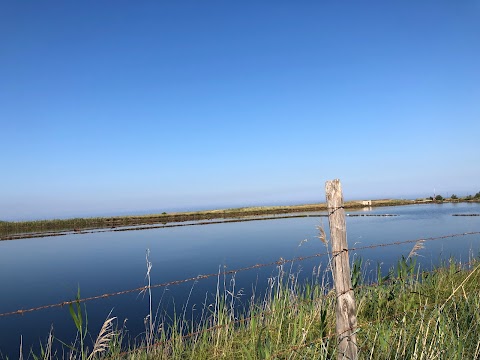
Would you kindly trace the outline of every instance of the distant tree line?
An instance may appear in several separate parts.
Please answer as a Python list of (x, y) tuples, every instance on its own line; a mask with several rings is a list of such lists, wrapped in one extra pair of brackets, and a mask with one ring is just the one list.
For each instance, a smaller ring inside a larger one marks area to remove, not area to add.
[[(450, 197), (451, 200), (480, 200), (480, 191), (473, 195), (468, 195), (464, 197), (460, 197), (460, 199), (456, 194), (452, 194)], [(433, 201), (443, 201), (449, 198), (445, 198), (441, 195), (437, 195), (434, 197), (432, 197), (426, 198)]]

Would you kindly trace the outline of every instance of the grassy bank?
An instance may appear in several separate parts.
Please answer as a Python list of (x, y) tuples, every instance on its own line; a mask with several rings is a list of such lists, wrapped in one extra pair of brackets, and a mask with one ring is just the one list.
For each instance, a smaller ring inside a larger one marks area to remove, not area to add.
[[(200, 321), (194, 322), (180, 315), (171, 320), (150, 314), (145, 318), (146, 330), (142, 343), (128, 343), (124, 329), (115, 326), (115, 320), (108, 319), (96, 340), (91, 342), (78, 341), (58, 356), (72, 358), (135, 359), (331, 359), (336, 357), (335, 321), (334, 306), (336, 297), (329, 284), (324, 282), (320, 273), (314, 270), (312, 283), (298, 285), (295, 274), (288, 273), (279, 265), (278, 275), (270, 280), (270, 285), (264, 295), (250, 298), (242, 309), (242, 299), (232, 286), (222, 286), (224, 280), (220, 278), (214, 301), (205, 304)], [(473, 262), (466, 268), (451, 262), (429, 273), (420, 272), (413, 261), (402, 258), (386, 277), (378, 275), (375, 285), (362, 285), (361, 267), (356, 266), (353, 274), (358, 316), (357, 338), (361, 359), (477, 359), (480, 355), (480, 274), (478, 262)], [(47, 344), (41, 357), (48, 358), (51, 354)], [(76, 313), (82, 311), (79, 307), (70, 309)], [(80, 340), (86, 333), (86, 329), (82, 329)]]
[[(10, 222), (4, 221), (0, 221), (0, 239), (9, 239), (9, 235), (27, 234), (31, 235), (37, 233), (45, 234), (50, 232), (75, 231), (90, 230), (104, 228), (114, 228), (132, 226), (139, 226), (194, 221), (221, 219), (237, 219), (254, 216), (273, 215), (295, 213), (300, 213), (322, 211), (326, 211), (326, 203), (285, 206), (251, 207), (228, 209), (198, 211), (192, 212), (167, 213), (136, 216), (103, 217), (83, 218), (61, 219)], [(384, 200), (373, 200), (371, 207), (408, 205), (429, 202), (424, 200), (398, 200), (386, 199)], [(358, 201), (350, 201), (345, 203), (345, 207), (349, 209), (361, 208), (365, 206)], [(21, 238), (21, 236), (16, 236), (16, 238)]]

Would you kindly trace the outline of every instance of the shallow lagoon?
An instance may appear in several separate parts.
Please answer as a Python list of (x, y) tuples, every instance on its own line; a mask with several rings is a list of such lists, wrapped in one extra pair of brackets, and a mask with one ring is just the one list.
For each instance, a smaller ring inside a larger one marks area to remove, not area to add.
[[(146, 249), (150, 250), (152, 284), (156, 284), (268, 262), (325, 252), (325, 247), (318, 238), (317, 225), (323, 226), (328, 234), (328, 219), (320, 217), (306, 217), (145, 230), (140, 231), (81, 234), (0, 242), (0, 285), (2, 289), (0, 313), (74, 299), (79, 287), (82, 298), (139, 287), (146, 285)], [(480, 231), (480, 217), (456, 217), (451, 214), (480, 213), (480, 204), (431, 204), (381, 208), (365, 211), (365, 214), (396, 214), (396, 217), (347, 217), (348, 241), (350, 248), (459, 233)], [(69, 343), (75, 337), (75, 329), (66, 306), (0, 318), (0, 351), (12, 358), (17, 358), (22, 334), (25, 354), (32, 344), (36, 349), (39, 341), (44, 342), (52, 325), (56, 337)], [(148, 298), (137, 292), (86, 303), (90, 329), (93, 337), (111, 310), (127, 328), (133, 338), (144, 330), (143, 319), (148, 312)], [(188, 315), (194, 317), (200, 312), (204, 302), (213, 302), (217, 279), (212, 278), (153, 290), (153, 303), (168, 312), (181, 311), (187, 299)], [(429, 269), (438, 264), (440, 260), (452, 257), (464, 262), (480, 254), (480, 235), (469, 235), (437, 241), (427, 241), (418, 259), (424, 268)], [(361, 257), (374, 268), (379, 261), (386, 272), (402, 255), (407, 256), (414, 244), (351, 251), (350, 256)], [(234, 274), (236, 291), (243, 289), (243, 297), (247, 302), (254, 288), (257, 293), (265, 289), (268, 277), (277, 273), (276, 265)], [(309, 277), (314, 267), (326, 268), (326, 257), (321, 257), (288, 265), (289, 269), (303, 277)], [(356, 215), (363, 210), (347, 212)], [(232, 277), (225, 279), (228, 286)], [(364, 270), (369, 275), (370, 269)]]

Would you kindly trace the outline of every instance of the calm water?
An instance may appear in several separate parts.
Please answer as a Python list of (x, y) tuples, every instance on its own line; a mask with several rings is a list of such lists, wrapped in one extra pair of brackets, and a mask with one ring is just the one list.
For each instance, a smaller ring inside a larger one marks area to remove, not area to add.
[[(144, 286), (146, 270), (145, 251), (150, 248), (150, 260), (153, 264), (151, 275), (153, 284), (197, 276), (256, 264), (325, 252), (325, 247), (318, 239), (317, 225), (323, 225), (328, 234), (328, 222), (326, 218), (310, 217), (182, 227), (126, 232), (109, 232), (0, 242), (0, 313), (74, 299), (78, 286), (82, 297), (90, 296)], [(353, 247), (458, 233), (480, 231), (480, 217), (453, 217), (453, 213), (480, 213), (480, 204), (430, 204), (398, 207), (376, 208), (365, 213), (372, 214), (397, 214), (397, 217), (347, 217), (348, 244)], [(20, 316), (0, 317), (0, 349), (3, 354), (16, 359), (22, 334), (25, 354), (33, 344), (35, 350), (40, 340), (44, 343), (52, 324), (55, 336), (64, 341), (71, 342), (75, 335), (75, 329), (67, 307), (37, 311)], [(136, 337), (144, 328), (143, 319), (148, 312), (148, 298), (136, 293), (88, 302), (87, 308), (90, 330), (94, 337), (110, 311), (122, 322), (126, 319), (126, 326), (131, 336)], [(217, 280), (213, 278), (155, 290), (153, 294), (154, 305), (171, 312), (175, 305), (179, 313), (191, 291), (191, 295), (187, 306), (189, 316), (198, 316), (206, 297), (208, 304), (212, 302)], [(424, 267), (430, 268), (441, 260), (452, 256), (461, 261), (480, 255), (480, 235), (472, 235), (438, 241), (426, 242), (419, 259)], [(386, 271), (402, 255), (407, 256), (413, 244), (352, 252), (373, 264), (381, 262)], [(253, 288), (265, 289), (267, 278), (278, 271), (275, 266), (238, 273), (235, 277), (236, 290), (243, 288), (247, 302)], [(324, 258), (294, 263), (292, 269), (307, 278), (315, 266), (325, 266)]]

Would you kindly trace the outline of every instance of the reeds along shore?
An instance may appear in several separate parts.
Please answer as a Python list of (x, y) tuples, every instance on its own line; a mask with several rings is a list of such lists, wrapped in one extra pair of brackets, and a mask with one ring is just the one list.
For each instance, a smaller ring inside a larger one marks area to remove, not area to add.
[[(256, 216), (282, 214), (307, 212), (326, 211), (326, 204), (310, 204), (306, 205), (281, 206), (261, 207), (253, 207), (177, 213), (167, 213), (137, 216), (103, 217), (60, 219), (29, 221), (22, 221), (14, 222), (0, 221), (0, 236), (27, 233), (42, 233), (64, 231), (71, 231), (90, 230), (104, 228), (114, 228), (128, 226), (135, 226), (172, 223), (179, 222), (239, 218), (251, 216)], [(432, 202), (428, 200), (386, 200), (373, 200), (370, 206), (374, 207), (387, 206), (394, 206), (430, 203)], [(345, 203), (345, 208), (351, 209), (362, 208), (365, 206), (359, 201), (351, 201)], [(457, 202), (460, 200), (451, 200)]]
[[(291, 274), (291, 267), (278, 266), (278, 274), (269, 280), (269, 287), (262, 293), (245, 300), (229, 279), (220, 278), (211, 302), (205, 301), (200, 320), (187, 319), (184, 313), (173, 317), (152, 314), (152, 310), (146, 309), (145, 334), (141, 341), (134, 342), (127, 338), (127, 331), (111, 313), (102, 328), (90, 336), (88, 328), (80, 328), (78, 318), (83, 315), (81, 307), (71, 307), (72, 316), (79, 331), (78, 340), (61, 351), (53, 349), (51, 335), (37, 358), (104, 359), (331, 359), (336, 357), (335, 306), (336, 297), (321, 270), (314, 268), (310, 282), (299, 285), (297, 274)], [(360, 359), (478, 359), (480, 355), (480, 315), (478, 311), (480, 304), (480, 262), (472, 261), (465, 267), (450, 261), (431, 272), (421, 272), (413, 259), (402, 257), (386, 276), (378, 272), (375, 284), (365, 285), (365, 274), (360, 263), (352, 267), (357, 305), (358, 330), (356, 329)]]

